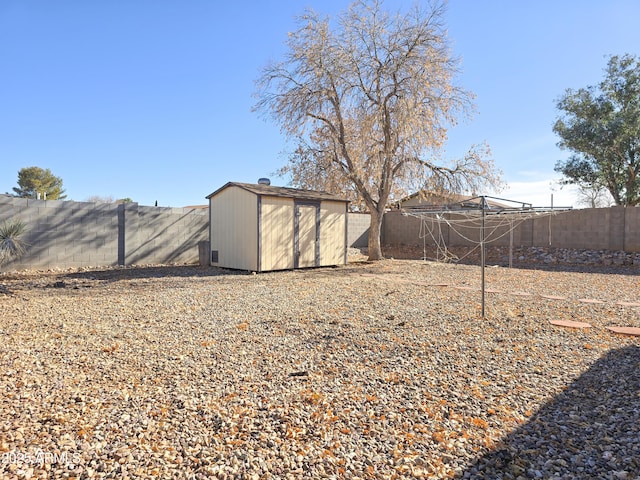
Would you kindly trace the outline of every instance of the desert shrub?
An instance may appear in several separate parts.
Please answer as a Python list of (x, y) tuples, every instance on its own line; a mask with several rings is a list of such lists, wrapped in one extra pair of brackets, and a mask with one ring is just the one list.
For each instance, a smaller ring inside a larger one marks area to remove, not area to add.
[(27, 230), (27, 225), (18, 219), (6, 220), (0, 224), (0, 265), (8, 261), (22, 256), (26, 251), (28, 245), (22, 238)]

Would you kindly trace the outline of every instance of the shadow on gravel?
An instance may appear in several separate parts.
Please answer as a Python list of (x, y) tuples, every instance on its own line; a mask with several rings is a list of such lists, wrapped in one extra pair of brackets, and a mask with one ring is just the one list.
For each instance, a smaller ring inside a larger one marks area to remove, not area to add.
[(57, 275), (61, 279), (87, 279), (109, 281), (160, 278), (171, 277), (212, 277), (234, 275), (247, 275), (251, 272), (236, 270), (231, 270), (214, 267), (206, 267), (190, 265), (179, 265), (175, 266), (155, 266), (133, 267), (119, 267), (101, 270), (91, 270), (68, 273)]
[[(56, 275), (61, 279), (87, 279), (107, 281), (161, 278), (172, 277), (208, 277), (231, 276), (241, 276), (254, 275), (254, 273), (246, 270), (237, 270), (214, 267), (186, 265), (178, 266), (151, 266), (129, 267), (117, 267), (101, 270), (94, 270), (66, 273)], [(353, 264), (347, 266), (333, 266), (297, 269), (268, 271), (256, 274), (262, 277), (280, 274), (284, 272), (292, 272), (303, 275), (312, 273), (332, 275), (339, 274), (349, 274), (362, 271), (356, 267), (350, 268)]]
[[(41, 288), (69, 288), (90, 287), (95, 282), (108, 283), (112, 282), (149, 279), (172, 278), (236, 277), (253, 275), (253, 272), (215, 267), (192, 265), (156, 266), (158, 265), (125, 267), (118, 266), (72, 271), (45, 271), (0, 273), (0, 294), (12, 295), (14, 288), (20, 289)], [(324, 267), (290, 270), (261, 272), (259, 276), (266, 277), (284, 272), (293, 272), (303, 275), (313, 273), (323, 275), (347, 275), (363, 272), (361, 265), (367, 265), (369, 262), (351, 262), (346, 266)]]
[(479, 459), (467, 468), (462, 478), (477, 479), (531, 479), (540, 478), (585, 479), (620, 479), (635, 480), (640, 474), (640, 375), (640, 346), (630, 346), (611, 351), (599, 360), (564, 391), (543, 407), (525, 424), (503, 440), (497, 448)]
[(44, 272), (10, 273), (0, 275), (0, 294), (14, 295), (18, 290), (45, 288), (88, 288), (103, 283), (112, 283), (122, 281), (168, 278), (224, 277), (225, 276), (246, 276), (251, 272), (229, 270), (213, 267), (203, 267), (192, 265), (177, 265), (170, 266), (110, 267), (78, 271), (64, 272), (48, 271)]

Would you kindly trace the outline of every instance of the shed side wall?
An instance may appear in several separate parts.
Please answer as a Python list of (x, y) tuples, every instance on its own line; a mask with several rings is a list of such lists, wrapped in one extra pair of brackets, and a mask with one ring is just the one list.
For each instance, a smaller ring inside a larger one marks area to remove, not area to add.
[(288, 269), (294, 268), (294, 200), (289, 198), (271, 197), (262, 196), (261, 209), (261, 259), (260, 270), (264, 271)]
[(323, 201), (321, 205), (320, 234), (320, 266), (341, 265), (345, 263), (346, 253), (346, 230), (347, 226), (346, 222), (347, 216), (345, 203), (341, 202)]
[(218, 251), (218, 262), (210, 264), (219, 267), (254, 271), (258, 269), (257, 254), (258, 229), (257, 208), (257, 197), (253, 194), (240, 188), (232, 186), (220, 192), (210, 199), (211, 230), (210, 234), (211, 252)]

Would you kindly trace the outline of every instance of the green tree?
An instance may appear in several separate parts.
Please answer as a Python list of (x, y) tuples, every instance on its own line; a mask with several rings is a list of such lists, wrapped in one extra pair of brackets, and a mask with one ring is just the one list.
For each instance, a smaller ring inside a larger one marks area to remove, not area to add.
[(35, 166), (22, 168), (18, 173), (18, 187), (12, 187), (18, 197), (33, 198), (38, 198), (38, 197), (49, 200), (62, 200), (66, 198), (65, 191), (62, 187), (63, 182), (61, 178), (53, 175), (50, 169), (44, 169)]
[(569, 159), (557, 162), (555, 170), (564, 175), (563, 184), (576, 184), (582, 189), (596, 192), (604, 188), (610, 193), (616, 205), (633, 206), (640, 204), (640, 61), (630, 54), (610, 57), (602, 82), (597, 86), (590, 86), (576, 90), (568, 89), (557, 103), (557, 107), (562, 113), (554, 125), (553, 130), (561, 139), (557, 146), (573, 152)]
[(459, 61), (451, 55), (444, 21), (445, 5), (435, 2), (425, 7), (418, 4), (407, 13), (390, 14), (383, 10), (381, 1), (361, 0), (354, 3), (333, 22), (310, 11), (298, 19), (298, 30), (288, 35), (288, 51), (283, 61), (267, 65), (262, 71), (258, 82), (256, 110), (271, 114), (286, 135), (299, 145), (282, 172), (291, 174), (293, 183), (299, 186), (325, 186), (327, 190), (357, 197), (372, 215), (369, 236), (369, 259), (382, 259), (380, 236), (383, 216), (394, 196), (423, 188), (453, 191), (480, 191), (483, 185), (499, 183), (499, 174), (485, 155), (486, 149), (474, 149), (462, 159), (446, 162), (439, 157), (449, 126), (471, 111), (473, 95), (455, 84)]

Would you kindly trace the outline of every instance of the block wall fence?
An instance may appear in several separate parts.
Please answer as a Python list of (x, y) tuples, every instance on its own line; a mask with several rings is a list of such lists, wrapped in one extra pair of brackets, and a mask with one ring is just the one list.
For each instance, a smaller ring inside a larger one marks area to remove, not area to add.
[[(513, 229), (513, 245), (525, 247), (548, 247), (572, 249), (605, 250), (633, 252), (640, 252), (640, 207), (612, 207), (571, 210), (550, 216), (524, 220)], [(422, 233), (429, 229), (421, 228), (421, 219), (404, 215), (398, 211), (392, 211), (385, 214), (383, 226), (383, 245), (423, 245)], [(439, 232), (448, 246), (473, 246), (480, 238), (478, 229), (460, 226), (453, 229), (443, 223)], [(487, 244), (495, 246), (509, 246), (511, 239), (508, 226), (494, 229), (498, 217), (486, 216), (486, 234), (494, 230), (492, 235), (487, 238)], [(427, 234), (427, 245), (435, 245), (434, 241)], [(450, 215), (453, 220), (463, 218)], [(437, 233), (437, 225), (431, 224)]]
[(368, 237), (370, 222), (370, 215), (363, 213), (349, 213), (347, 220), (347, 241), (348, 247), (361, 248), (368, 246)]
[[(199, 264), (203, 242), (208, 242), (208, 209), (190, 209), (140, 206), (136, 203), (123, 204), (33, 200), (0, 195), (0, 223), (15, 217), (21, 220), (29, 227), (24, 239), (30, 245), (27, 254), (20, 259), (6, 263), (0, 267), (2, 271), (51, 268), (67, 268), (146, 264)], [(629, 252), (640, 252), (640, 207), (612, 207), (611, 208), (574, 210), (548, 217), (526, 220), (513, 230), (513, 246), (624, 251)], [(382, 232), (382, 245), (423, 245), (420, 220), (392, 210), (385, 215)], [(350, 213), (348, 217), (348, 246), (358, 248), (367, 247), (370, 218), (368, 214)], [(448, 246), (470, 246), (479, 239), (477, 229), (459, 228), (458, 233), (442, 224), (441, 233)], [(511, 240), (507, 227), (494, 231), (491, 245), (508, 246)], [(487, 231), (492, 230), (491, 217), (487, 217)], [(433, 241), (427, 238), (427, 244), (434, 245)]]
[(0, 222), (16, 217), (27, 225), (28, 230), (23, 238), (29, 245), (28, 252), (21, 258), (2, 265), (2, 271), (30, 269), (147, 264), (198, 263), (198, 243), (208, 240), (208, 210), (141, 206), (136, 203), (122, 203), (124, 204), (34, 200), (0, 195)]

